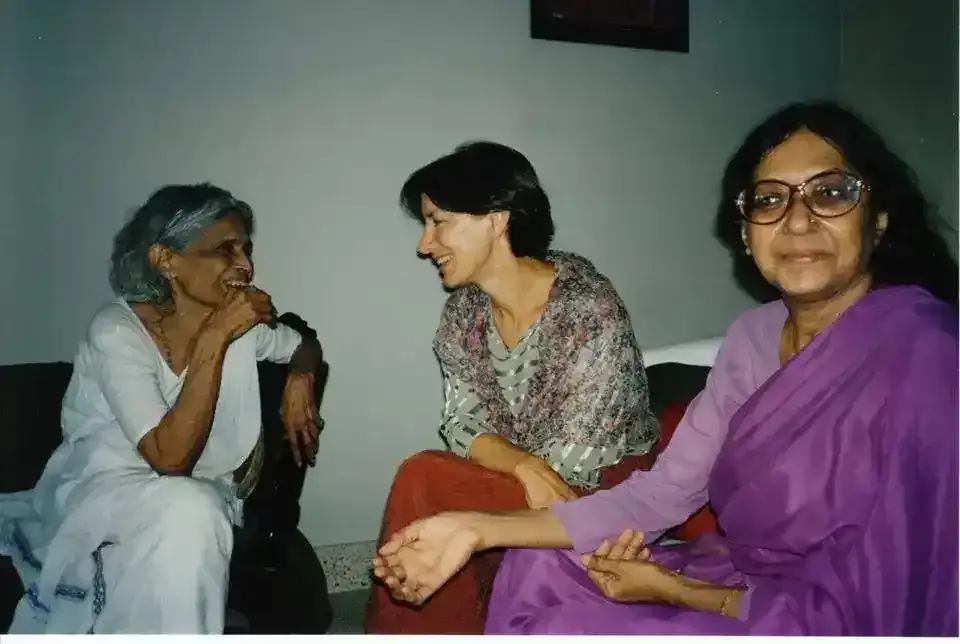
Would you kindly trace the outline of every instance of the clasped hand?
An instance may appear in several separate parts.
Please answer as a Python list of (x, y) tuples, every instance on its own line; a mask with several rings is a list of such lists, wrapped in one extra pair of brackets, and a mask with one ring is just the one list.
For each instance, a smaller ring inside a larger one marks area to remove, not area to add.
[[(472, 526), (473, 512), (448, 512), (415, 522), (394, 535), (382, 546), (373, 561), (373, 574), (389, 588), (393, 599), (420, 606), (463, 567), (480, 546), (480, 538)], [(604, 596), (619, 602), (672, 602), (677, 592), (679, 576), (650, 560), (650, 552), (643, 544), (643, 533), (626, 529), (615, 541), (606, 541), (592, 553), (583, 556), (583, 562), (590, 578)]]
[(614, 542), (606, 541), (592, 553), (583, 556), (582, 560), (590, 578), (604, 596), (615, 601), (627, 603), (642, 602), (672, 602), (676, 594), (679, 576), (650, 560), (650, 550), (642, 546), (643, 533), (627, 529)]

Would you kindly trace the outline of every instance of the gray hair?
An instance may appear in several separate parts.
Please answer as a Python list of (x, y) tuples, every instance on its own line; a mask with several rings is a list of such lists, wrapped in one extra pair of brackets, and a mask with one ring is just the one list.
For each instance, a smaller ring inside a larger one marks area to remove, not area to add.
[(149, 250), (153, 245), (159, 244), (175, 252), (181, 252), (188, 248), (205, 229), (227, 216), (234, 215), (239, 217), (247, 234), (252, 236), (254, 221), (252, 210), (248, 204), (233, 197), (232, 193), (207, 183), (192, 185), (169, 185), (159, 189), (139, 208), (117, 234), (114, 240), (110, 263), (109, 280), (114, 293), (127, 301), (160, 305), (166, 302), (172, 294), (169, 282), (149, 261)]

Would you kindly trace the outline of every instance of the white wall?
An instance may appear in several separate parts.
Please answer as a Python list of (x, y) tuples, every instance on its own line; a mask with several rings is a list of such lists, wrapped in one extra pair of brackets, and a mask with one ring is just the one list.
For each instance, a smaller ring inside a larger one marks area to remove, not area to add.
[(35, 355), (38, 347), (9, 341), (17, 336), (27, 325), (23, 304), (33, 299), (33, 288), (22, 269), (20, 245), (23, 234), (21, 227), (24, 220), (19, 177), (24, 138), (23, 116), (25, 103), (22, 78), (24, 49), (22, 39), (24, 35), (22, 9), (24, 5), (18, 0), (0, 0), (0, 358), (0, 362), (25, 362)]
[[(958, 23), (958, 0), (912, 0), (908, 3), (898, 0), (843, 0), (840, 97), (860, 111), (878, 127), (895, 150), (913, 166), (928, 197), (937, 204), (944, 219), (956, 230), (958, 218), (958, 127), (957, 115), (958, 63), (957, 39)], [(956, 250), (957, 237), (954, 231), (948, 237)]]
[(749, 302), (732, 283), (727, 258), (710, 233), (716, 188), (726, 159), (750, 126), (771, 110), (791, 100), (830, 95), (835, 91), (840, 21), (834, 0), (692, 0), (691, 54), (685, 55), (533, 41), (528, 36), (528, 0), (184, 0), (121, 2), (114, 0), (20, 0), (28, 6), (25, 91), (29, 99), (23, 182), (25, 206), (19, 254), (0, 256), (0, 273), (24, 266), (29, 276), (11, 300), (31, 315), (0, 348), (0, 361), (70, 359), (90, 315), (109, 295), (106, 267), (112, 237), (128, 211), (163, 183), (212, 180), (254, 204), (260, 220), (255, 253), (260, 284), (273, 294), (281, 310), (296, 310), (319, 330), (332, 370), (324, 407), (327, 424), (317, 467), (308, 477), (301, 528), (316, 545), (373, 539), (394, 468), (406, 455), (437, 444), (441, 381), (429, 346), (444, 298), (433, 269), (414, 256), (419, 227), (399, 214), (396, 192), (409, 172), (466, 139), (491, 138), (516, 146), (532, 158), (556, 206), (557, 246), (587, 254), (610, 276), (627, 303), (641, 344), (653, 346), (717, 335)]

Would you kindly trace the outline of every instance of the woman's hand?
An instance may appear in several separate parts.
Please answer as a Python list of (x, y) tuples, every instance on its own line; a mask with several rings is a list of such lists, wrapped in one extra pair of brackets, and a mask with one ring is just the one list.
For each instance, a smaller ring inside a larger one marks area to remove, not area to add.
[(373, 574), (387, 586), (396, 600), (420, 606), (461, 569), (480, 547), (480, 536), (470, 525), (472, 513), (448, 512), (415, 522), (394, 535), (381, 547), (373, 561)]
[(649, 549), (643, 547), (643, 533), (627, 529), (613, 542), (605, 541), (593, 554), (583, 556), (583, 562), (591, 579), (603, 595), (616, 601), (628, 603), (635, 602), (665, 602), (674, 603), (682, 591), (683, 584), (680, 576), (651, 561)]
[(651, 602), (666, 603), (698, 611), (718, 613), (727, 617), (738, 618), (740, 614), (740, 604), (744, 592), (742, 588), (716, 585), (688, 577), (671, 571), (650, 560), (650, 551), (642, 546), (642, 533), (626, 529), (615, 542), (605, 541), (593, 554), (583, 556), (583, 562), (591, 579), (603, 595), (612, 600), (625, 603)]
[(514, 474), (524, 489), (528, 507), (532, 509), (548, 508), (554, 503), (560, 501), (566, 501), (578, 498), (576, 493), (546, 462), (539, 458), (531, 456), (522, 460), (514, 469)]
[(678, 575), (649, 560), (616, 560), (592, 555), (584, 555), (583, 562), (591, 579), (604, 596), (615, 601), (626, 603), (652, 602), (677, 603), (683, 587)]
[(643, 546), (644, 533), (626, 528), (615, 541), (606, 540), (594, 551), (593, 556), (612, 561), (647, 561), (651, 555), (649, 549)]
[(281, 414), (285, 430), (286, 439), (289, 443), (296, 463), (300, 467), (305, 460), (313, 467), (318, 444), (319, 429), (318, 422), (318, 413), (315, 395), (315, 378), (313, 373), (291, 372), (287, 378), (283, 394)]
[(221, 341), (227, 344), (240, 337), (259, 323), (266, 323), (273, 319), (275, 312), (270, 296), (262, 290), (251, 287), (230, 289), (222, 305), (209, 316), (205, 323), (204, 330), (215, 333)]

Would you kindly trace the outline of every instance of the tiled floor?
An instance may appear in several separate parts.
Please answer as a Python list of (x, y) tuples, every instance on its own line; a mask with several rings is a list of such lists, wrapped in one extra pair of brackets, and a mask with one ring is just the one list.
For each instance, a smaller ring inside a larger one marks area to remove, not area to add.
[(363, 634), (363, 616), (370, 589), (362, 589), (336, 593), (330, 595), (331, 604), (333, 609), (333, 621), (328, 632), (332, 634)]

